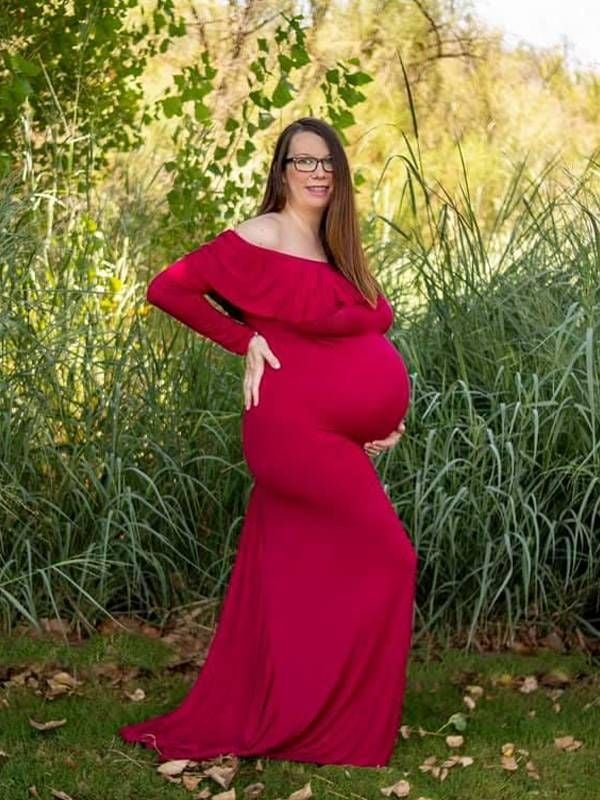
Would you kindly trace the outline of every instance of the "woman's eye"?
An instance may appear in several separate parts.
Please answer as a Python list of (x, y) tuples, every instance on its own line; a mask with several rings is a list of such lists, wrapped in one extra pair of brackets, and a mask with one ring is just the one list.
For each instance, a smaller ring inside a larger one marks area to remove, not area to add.
[(299, 163), (302, 165), (308, 166), (313, 164), (314, 163), (314, 159), (309, 157), (299, 158)]

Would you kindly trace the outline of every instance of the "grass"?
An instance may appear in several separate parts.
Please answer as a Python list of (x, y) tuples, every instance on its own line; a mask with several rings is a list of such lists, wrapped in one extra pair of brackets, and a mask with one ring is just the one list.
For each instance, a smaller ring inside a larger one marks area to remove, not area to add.
[[(318, 767), (309, 764), (262, 759), (264, 771), (256, 771), (256, 759), (241, 759), (241, 768), (232, 784), (238, 797), (249, 783), (264, 782), (264, 798), (286, 797), (309, 781), (315, 797), (380, 798), (380, 789), (405, 778), (411, 785), (409, 798), (427, 797), (433, 800), (463, 800), (469, 798), (564, 800), (596, 800), (594, 777), (600, 752), (600, 728), (597, 723), (600, 674), (581, 653), (561, 656), (541, 650), (535, 657), (510, 654), (479, 654), (448, 650), (432, 659), (416, 647), (410, 662), (403, 724), (414, 729), (407, 740), (399, 736), (391, 765), (381, 769), (333, 766)], [(28, 665), (67, 670), (84, 680), (73, 695), (48, 701), (35, 694), (32, 688), (7, 685), (0, 692), (0, 748), (8, 755), (0, 760), (0, 796), (5, 800), (27, 797), (29, 786), (36, 786), (40, 797), (50, 800), (50, 788), (66, 792), (77, 800), (146, 800), (193, 797), (180, 786), (169, 784), (156, 773), (153, 753), (142, 748), (123, 744), (116, 735), (117, 726), (168, 710), (183, 697), (194, 677), (164, 672), (171, 651), (164, 642), (130, 634), (93, 637), (77, 646), (13, 637), (0, 641), (0, 672)], [(465, 744), (459, 752), (474, 758), (473, 766), (452, 768), (442, 783), (418, 768), (432, 754), (442, 760), (452, 754), (443, 737), (456, 732), (450, 725), (439, 735), (418, 736), (417, 728), (435, 733), (458, 711), (466, 716)], [(546, 675), (556, 669), (566, 672), (570, 682), (559, 700), (561, 711), (554, 710), (550, 689), (541, 687), (530, 694), (493, 684), (502, 676)], [(540, 781), (528, 776), (522, 763), (514, 773), (500, 767), (501, 746), (509, 742), (528, 751), (540, 775)], [(94, 666), (108, 663), (137, 668), (142, 672), (134, 679), (115, 689), (92, 673)], [(40, 720), (67, 718), (67, 724), (53, 731), (41, 733), (29, 726), (28, 717)], [(471, 712), (462, 700), (467, 684), (481, 684), (485, 693)], [(570, 734), (584, 743), (574, 752), (558, 751), (553, 738)], [(146, 691), (146, 699), (136, 704), (127, 699), (123, 692), (139, 686)], [(214, 794), (222, 789), (207, 779), (198, 789), (208, 785)], [(369, 719), (363, 720), (367, 737)]]

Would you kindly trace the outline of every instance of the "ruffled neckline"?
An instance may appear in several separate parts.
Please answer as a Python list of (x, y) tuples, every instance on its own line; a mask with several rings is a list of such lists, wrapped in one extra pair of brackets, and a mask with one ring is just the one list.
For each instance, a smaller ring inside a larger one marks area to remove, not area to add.
[(197, 253), (203, 256), (203, 270), (214, 290), (246, 315), (276, 320), (315, 335), (349, 335), (370, 331), (386, 332), (393, 320), (393, 309), (383, 294), (379, 294), (376, 308), (372, 307), (354, 284), (330, 262), (306, 257), (258, 245), (245, 239), (229, 227), (223, 230), (213, 239), (202, 246)]

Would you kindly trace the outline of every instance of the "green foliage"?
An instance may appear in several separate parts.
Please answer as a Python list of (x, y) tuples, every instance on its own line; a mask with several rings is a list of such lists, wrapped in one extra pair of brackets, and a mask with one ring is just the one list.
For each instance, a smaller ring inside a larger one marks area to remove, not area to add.
[[(266, 38), (258, 37), (256, 43), (257, 53), (246, 69), (247, 91), (235, 116), (228, 116), (223, 124), (214, 119), (206, 100), (211, 94), (218, 71), (213, 65), (209, 51), (205, 49), (201, 55), (202, 66), (187, 67), (173, 77), (176, 91), (170, 89), (157, 105), (166, 116), (180, 119), (173, 133), (173, 149), (176, 155), (164, 165), (173, 174), (171, 189), (167, 192), (168, 212), (163, 221), (166, 228), (175, 220), (174, 239), (179, 242), (182, 234), (192, 234), (201, 228), (206, 238), (212, 237), (234, 218), (252, 216), (264, 189), (265, 161), (257, 156), (256, 138), (278, 120), (277, 112), (297, 100), (298, 92), (293, 83), (293, 73), (311, 66), (311, 58), (307, 49), (301, 15), (291, 16), (282, 13), (272, 36), (277, 48), (269, 48)], [(350, 109), (367, 98), (354, 87), (370, 82), (372, 78), (360, 69), (358, 59), (352, 58), (345, 64), (339, 61), (337, 69), (327, 70), (320, 86), (326, 102), (323, 111), (344, 141), (344, 129), (356, 123)]]
[[(25, 151), (36, 167), (38, 187), (45, 179), (67, 183), (75, 177), (75, 192), (82, 191), (108, 162), (109, 153), (129, 151), (140, 145), (154, 121), (171, 120), (172, 155), (164, 165), (172, 181), (166, 195), (168, 207), (161, 221), (176, 241), (201, 227), (209, 237), (235, 216), (251, 214), (261, 194), (265, 164), (258, 163), (256, 137), (273, 125), (280, 111), (298, 98), (292, 75), (311, 66), (301, 15), (280, 14), (272, 35), (274, 47), (261, 37), (256, 40), (257, 52), (246, 71), (247, 92), (233, 115), (216, 120), (212, 103), (217, 78), (222, 77), (207, 46), (195, 61), (174, 75), (172, 86), (152, 104), (144, 102), (140, 78), (150, 58), (167, 49), (173, 38), (186, 33), (184, 20), (177, 19), (173, 0), (159, 0), (151, 13), (129, 0), (113, 0), (109, 3), (75, 3), (70, 11), (64, 4), (48, 5), (38, 0), (32, 0), (16, 9), (4, 8), (0, 15), (0, 27), (4, 32), (0, 75), (5, 80), (0, 92), (0, 162), (6, 171), (15, 165), (19, 152)], [(356, 122), (349, 109), (366, 98), (356, 87), (372, 80), (351, 58), (352, 68), (339, 61), (337, 69), (328, 71), (320, 84), (332, 123), (340, 131)]]
[(135, 0), (105, 0), (98, 2), (49, 3), (42, 0), (28, 0), (19, 3), (9, 0), (0, 7), (0, 169), (5, 172), (16, 165), (25, 149), (42, 165), (51, 165), (57, 156), (57, 143), (67, 137), (70, 146), (67, 154), (69, 170), (93, 171), (105, 167), (109, 151), (133, 149), (143, 141), (143, 131), (139, 124), (143, 106), (143, 94), (139, 81), (149, 59), (166, 48), (172, 39), (185, 34), (185, 23), (175, 15), (173, 0), (155, 0), (155, 7), (149, 12)]

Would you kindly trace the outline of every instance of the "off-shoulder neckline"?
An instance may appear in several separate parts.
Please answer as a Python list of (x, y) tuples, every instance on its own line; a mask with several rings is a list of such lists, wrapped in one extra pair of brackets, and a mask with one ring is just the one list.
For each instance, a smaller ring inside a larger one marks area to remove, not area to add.
[(232, 228), (228, 228), (223, 232), (233, 234), (237, 239), (250, 247), (294, 259), (304, 261), (326, 265), (333, 266), (331, 262), (327, 260), (315, 259), (302, 256), (295, 254), (266, 247), (247, 240)]

